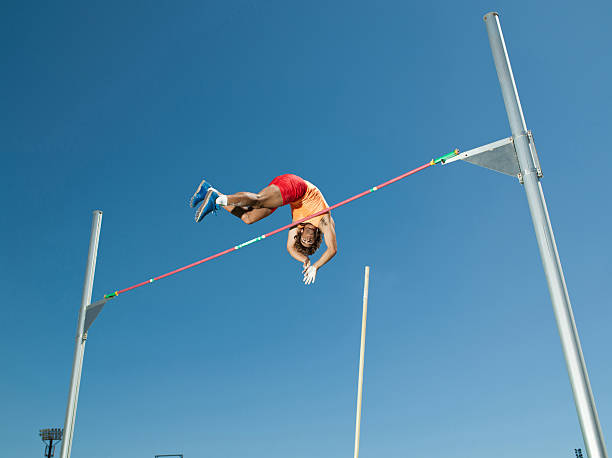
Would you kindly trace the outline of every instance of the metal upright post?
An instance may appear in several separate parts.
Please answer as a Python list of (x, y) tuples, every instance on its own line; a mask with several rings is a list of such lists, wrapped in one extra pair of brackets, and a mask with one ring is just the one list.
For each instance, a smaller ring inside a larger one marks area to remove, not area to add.
[(361, 333), (360, 356), (358, 384), (358, 390), (356, 414), (356, 428), (355, 437), (354, 458), (359, 458), (360, 436), (360, 429), (363, 385), (364, 362), (365, 350), (366, 327), (367, 315), (368, 296), (369, 284), (369, 273), (370, 269), (369, 266), (365, 266), (364, 288), (363, 297), (362, 326)]
[(501, 29), (498, 14), (491, 11), (484, 16), (493, 56), (513, 137), (525, 190), (556, 319), (583, 436), (589, 458), (607, 458), (607, 452), (575, 323), (559, 256), (542, 189), (531, 152), (527, 129)]
[(102, 216), (102, 212), (96, 209), (93, 214), (90, 242), (80, 311), (78, 321), (75, 347), (69, 393), (65, 418), (64, 435), (64, 440), (62, 444), (60, 458), (70, 458), (74, 429), (82, 368), (86, 339), (86, 333), (84, 332), (86, 311), (87, 306), (90, 304), (91, 300), (96, 263), (98, 246)]

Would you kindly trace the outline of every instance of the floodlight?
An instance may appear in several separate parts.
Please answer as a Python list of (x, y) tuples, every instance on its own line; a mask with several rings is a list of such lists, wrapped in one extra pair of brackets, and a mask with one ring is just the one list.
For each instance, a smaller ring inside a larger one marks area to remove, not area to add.
[[(58, 442), (62, 440), (63, 436), (63, 429), (59, 428), (47, 428), (39, 431), (42, 441), (46, 444), (44, 455), (45, 457), (49, 458), (53, 457), (54, 453), (55, 447), (54, 441)], [(47, 441), (49, 442), (47, 445)]]
[(58, 441), (62, 440), (63, 432), (64, 431), (60, 428), (49, 428), (45, 429), (41, 429), (39, 434), (42, 438), (43, 441), (51, 440), (55, 440)]

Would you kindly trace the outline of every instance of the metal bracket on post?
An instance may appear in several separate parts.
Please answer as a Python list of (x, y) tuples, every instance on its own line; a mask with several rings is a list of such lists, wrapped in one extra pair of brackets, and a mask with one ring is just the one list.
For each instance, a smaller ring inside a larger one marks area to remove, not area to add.
[[(520, 167), (512, 136), (504, 139), (484, 145), (462, 153), (443, 162), (445, 164), (458, 160), (462, 160), (475, 165), (479, 166), (518, 178), (519, 182), (523, 185), (523, 173)], [(538, 177), (542, 178), (542, 173), (534, 143), (532, 133), (528, 132), (529, 143), (531, 151), (537, 171)]]
[(479, 166), (511, 176), (520, 177), (521, 173), (512, 137), (508, 137), (467, 151), (460, 154), (445, 161), (445, 164), (458, 160), (462, 160), (470, 163)]
[[(532, 132), (529, 130), (526, 135), (529, 143), (529, 148), (531, 156), (532, 157), (534, 166), (535, 166), (538, 179), (542, 179), (543, 175), (540, 164), (539, 159), (535, 145)], [(524, 184), (523, 174), (522, 171), (518, 174), (519, 182), (522, 184)], [(520, 168), (520, 163), (519, 166)]]
[(542, 178), (544, 176), (543, 175), (537, 152), (534, 141), (532, 132), (530, 129), (527, 133), (529, 140), (529, 145), (531, 153), (537, 173), (538, 178)]
[(93, 303), (89, 304), (86, 308), (86, 312), (84, 330), (85, 336), (92, 323), (97, 317), (106, 303), (110, 299), (103, 299)]

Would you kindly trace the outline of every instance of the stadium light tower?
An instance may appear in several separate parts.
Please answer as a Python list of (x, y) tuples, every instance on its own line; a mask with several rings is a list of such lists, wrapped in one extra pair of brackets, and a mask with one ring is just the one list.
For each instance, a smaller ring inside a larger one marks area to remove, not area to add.
[(45, 457), (50, 458), (54, 456), (55, 444), (53, 443), (54, 441), (58, 442), (62, 440), (63, 436), (63, 430), (60, 428), (49, 428), (40, 430), (39, 434), (42, 440), (46, 445), (44, 455)]

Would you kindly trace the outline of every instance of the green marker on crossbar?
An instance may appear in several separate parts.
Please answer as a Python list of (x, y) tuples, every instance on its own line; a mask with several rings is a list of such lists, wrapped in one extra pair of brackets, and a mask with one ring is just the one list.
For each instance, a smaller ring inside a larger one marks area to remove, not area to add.
[(455, 148), (455, 150), (451, 152), (436, 159), (432, 159), (431, 164), (431, 165), (435, 165), (441, 162), (444, 163), (446, 160), (459, 154), (459, 150)]

